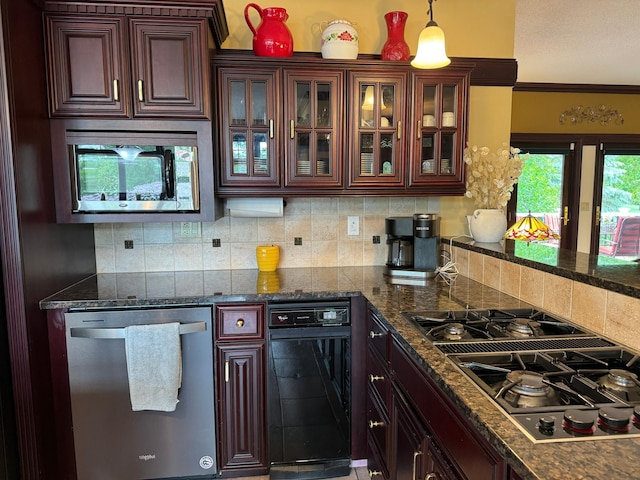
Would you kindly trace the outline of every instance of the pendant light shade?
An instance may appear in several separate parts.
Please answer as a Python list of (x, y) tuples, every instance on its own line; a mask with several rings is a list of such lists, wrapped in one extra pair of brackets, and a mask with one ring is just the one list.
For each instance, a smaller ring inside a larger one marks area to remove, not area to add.
[(416, 56), (411, 62), (412, 66), (422, 69), (432, 69), (441, 68), (449, 65), (451, 61), (447, 56), (445, 48), (445, 39), (443, 30), (437, 24), (433, 19), (433, 9), (432, 4), (433, 0), (429, 0), (429, 8), (430, 20), (420, 34)]
[(557, 240), (561, 237), (557, 233), (552, 231), (546, 224), (534, 217), (533, 217), (529, 211), (529, 214), (517, 222), (508, 229), (504, 236), (505, 239), (521, 240), (526, 242), (539, 241)]

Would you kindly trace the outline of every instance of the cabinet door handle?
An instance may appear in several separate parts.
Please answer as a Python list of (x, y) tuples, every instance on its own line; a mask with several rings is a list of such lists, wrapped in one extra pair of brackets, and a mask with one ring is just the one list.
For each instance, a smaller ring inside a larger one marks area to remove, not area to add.
[(236, 327), (239, 328), (243, 328), (245, 324), (245, 320), (243, 318), (239, 318), (236, 322)]
[(140, 78), (138, 81), (138, 98), (140, 102), (144, 101), (143, 88), (143, 82)]
[(402, 137), (402, 121), (398, 121), (397, 124), (398, 125), (397, 130), (397, 140), (400, 140)]
[(568, 206), (564, 206), (563, 213), (564, 211), (563, 220), (563, 225), (566, 226), (569, 222), (569, 208)]
[(290, 138), (293, 139), (294, 139), (295, 134), (294, 127), (294, 120), (291, 120), (290, 123)]
[(114, 99), (115, 101), (119, 101), (119, 95), (118, 80), (116, 79), (113, 80), (113, 85)]
[(375, 476), (379, 476), (383, 474), (382, 473), (381, 471), (377, 471), (369, 469), (368, 472), (369, 477), (372, 478)]
[(385, 426), (384, 422), (380, 421), (374, 421), (370, 420), (369, 423), (369, 428), (372, 429), (376, 427), (380, 427)]
[(421, 138), (422, 122), (423, 121), (419, 120), (417, 122), (417, 139), (419, 139)]
[(376, 381), (385, 380), (385, 377), (383, 376), (376, 376), (372, 374), (370, 374), (369, 377), (371, 383), (375, 382)]
[(384, 336), (384, 334), (382, 333), (377, 333), (371, 330), (369, 335), (371, 339), (376, 339), (374, 338)]
[(230, 374), (229, 370), (230, 368), (229, 361), (226, 361), (225, 364), (225, 383), (229, 383), (230, 378)]
[(415, 451), (413, 455), (413, 467), (412, 480), (419, 480), (416, 478), (417, 466), (417, 457), (423, 454), (422, 453), (421, 451)]
[(274, 124), (273, 119), (270, 119), (269, 122), (269, 134), (271, 139), (275, 138), (274, 137)]

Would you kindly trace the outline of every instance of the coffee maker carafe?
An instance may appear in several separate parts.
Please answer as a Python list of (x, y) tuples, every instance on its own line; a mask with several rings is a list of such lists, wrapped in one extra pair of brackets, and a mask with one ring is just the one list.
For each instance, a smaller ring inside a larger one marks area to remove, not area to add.
[(390, 217), (385, 219), (385, 232), (387, 236), (386, 240), (388, 253), (386, 274), (395, 277), (430, 278), (434, 276), (438, 265), (438, 256), (439, 240), (438, 236), (439, 220), (436, 214), (415, 214), (411, 217)]

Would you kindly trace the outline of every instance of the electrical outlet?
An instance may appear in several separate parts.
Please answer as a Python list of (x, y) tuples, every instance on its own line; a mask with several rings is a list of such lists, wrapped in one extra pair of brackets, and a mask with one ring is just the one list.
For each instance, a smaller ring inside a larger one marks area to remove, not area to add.
[(347, 221), (348, 222), (347, 229), (347, 235), (350, 236), (355, 236), (359, 235), (359, 216), (348, 216)]
[(184, 238), (191, 237), (189, 238), (201, 237), (201, 222), (180, 222), (180, 236)]

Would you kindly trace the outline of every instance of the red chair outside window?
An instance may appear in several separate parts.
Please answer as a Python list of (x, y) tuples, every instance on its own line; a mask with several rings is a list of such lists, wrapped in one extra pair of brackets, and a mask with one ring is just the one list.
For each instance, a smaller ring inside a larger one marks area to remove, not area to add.
[(599, 253), (605, 255), (615, 257), (620, 256), (636, 258), (640, 256), (640, 217), (619, 217), (612, 239), (599, 247)]

